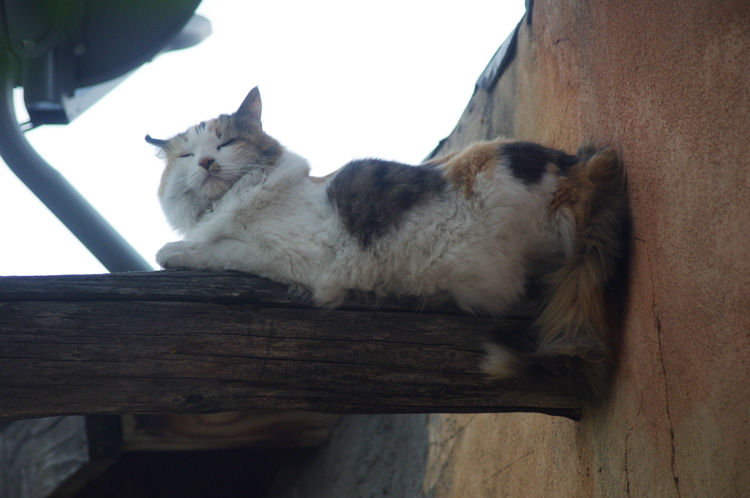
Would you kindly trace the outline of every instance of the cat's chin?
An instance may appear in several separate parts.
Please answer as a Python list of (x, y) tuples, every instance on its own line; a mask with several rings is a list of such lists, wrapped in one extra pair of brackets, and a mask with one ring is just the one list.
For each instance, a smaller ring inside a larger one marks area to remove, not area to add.
[(213, 198), (223, 195), (228, 190), (230, 186), (229, 182), (217, 176), (211, 175), (210, 174), (206, 176), (201, 185), (201, 189), (206, 196)]
[(203, 185), (215, 183), (226, 183), (226, 180), (222, 179), (221, 177), (210, 174), (206, 175), (203, 181)]

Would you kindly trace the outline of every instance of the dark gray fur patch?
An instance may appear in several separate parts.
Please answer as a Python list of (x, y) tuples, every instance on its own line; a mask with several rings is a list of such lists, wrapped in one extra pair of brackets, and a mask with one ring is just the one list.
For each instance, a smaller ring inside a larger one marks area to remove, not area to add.
[(409, 210), (433, 196), (445, 191), (447, 183), (438, 169), (424, 166), (411, 166), (399, 163), (374, 159), (350, 161), (329, 183), (327, 189), (329, 202), (335, 207), (347, 230), (358, 240), (362, 247), (367, 248), (375, 240), (397, 226), (403, 217)]
[(507, 162), (513, 175), (524, 184), (529, 185), (540, 182), (546, 170), (549, 163), (555, 164), (560, 170), (563, 175), (567, 174), (568, 169), (578, 162), (578, 158), (561, 151), (530, 142), (513, 142), (504, 144), (500, 148), (500, 153)]

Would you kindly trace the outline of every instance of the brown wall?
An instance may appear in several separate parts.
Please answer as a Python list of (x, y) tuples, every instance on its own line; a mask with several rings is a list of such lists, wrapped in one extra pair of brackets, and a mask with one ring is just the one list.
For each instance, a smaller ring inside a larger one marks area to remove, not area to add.
[(587, 407), (580, 423), (538, 415), (437, 415), (429, 417), (430, 449), (423, 492), (434, 497), (535, 496), (616, 497), (731, 497), (750, 496), (750, 153), (750, 3), (745, 0), (692, 1), (536, 0), (531, 24), (520, 27), (517, 56), (490, 94), (479, 88), (443, 150), (500, 134), (535, 140), (572, 151), (585, 138), (615, 146), (621, 152), (628, 173), (633, 220), (632, 258), (621, 361), (611, 396), (602, 407)]

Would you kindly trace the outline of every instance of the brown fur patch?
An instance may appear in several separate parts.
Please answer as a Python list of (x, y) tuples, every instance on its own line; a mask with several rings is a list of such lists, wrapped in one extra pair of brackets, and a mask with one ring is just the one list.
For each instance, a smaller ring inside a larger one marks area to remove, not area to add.
[(467, 198), (474, 194), (474, 185), (477, 176), (484, 172), (491, 176), (499, 159), (499, 151), (500, 141), (494, 141), (477, 143), (460, 152), (452, 154), (444, 158), (433, 159), (424, 164), (434, 163), (443, 169), (447, 178), (457, 187), (462, 190)]
[(612, 149), (604, 149), (581, 161), (570, 169), (568, 178), (562, 180), (550, 206), (551, 213), (562, 208), (570, 213), (575, 223), (575, 245), (573, 253), (559, 270), (550, 275), (547, 301), (535, 325), (538, 333), (538, 359), (543, 363), (544, 359), (565, 358), (579, 363), (583, 382), (589, 395), (596, 398), (602, 394), (612, 370), (613, 360), (612, 342), (616, 324), (607, 299), (607, 287), (617, 273), (617, 260), (624, 248), (623, 231), (628, 215), (626, 182), (621, 163)]
[(603, 200), (603, 191), (608, 191), (608, 184), (622, 182), (622, 167), (613, 149), (604, 149), (585, 161), (580, 162), (571, 168), (567, 177), (560, 180), (557, 190), (550, 205), (550, 214), (560, 209), (567, 209), (574, 218), (577, 229), (583, 228), (587, 223), (596, 203), (607, 202), (606, 196)]
[(167, 180), (166, 180), (173, 166), (173, 161), (171, 157), (167, 161), (166, 166), (162, 173), (158, 190), (158, 197), (161, 198), (163, 197), (166, 186)]
[(219, 121), (218, 120), (214, 120), (209, 123), (208, 130), (209, 132), (213, 132), (218, 139), (221, 139), (225, 130), (225, 126), (221, 126)]
[(243, 136), (235, 145), (236, 148), (241, 149), (246, 160), (264, 166), (273, 166), (282, 154), (283, 150), (279, 143), (274, 139), (260, 130), (258, 130)]
[(457, 152), (451, 152), (451, 153), (431, 159), (422, 163), (423, 166), (438, 166), (443, 164), (451, 159), (457, 155)]
[(576, 227), (584, 226), (589, 212), (594, 191), (594, 183), (584, 174), (580, 168), (573, 167), (570, 172), (567, 178), (563, 178), (559, 181), (558, 188), (549, 207), (550, 213), (553, 213), (560, 209), (565, 209), (569, 211), (575, 222)]

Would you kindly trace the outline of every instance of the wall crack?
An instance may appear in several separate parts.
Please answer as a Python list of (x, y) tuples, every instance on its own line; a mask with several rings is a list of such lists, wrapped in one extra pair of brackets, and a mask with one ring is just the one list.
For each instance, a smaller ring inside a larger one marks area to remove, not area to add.
[(629, 463), (629, 458), (628, 447), (629, 439), (634, 428), (632, 425), (627, 432), (625, 438), (625, 453), (624, 455), (626, 487), (626, 496), (630, 497), (630, 486)]
[(679, 485), (679, 478), (676, 472), (676, 452), (674, 426), (670, 408), (670, 398), (669, 385), (662, 340), (662, 327), (656, 294), (653, 267), (647, 242), (643, 239), (634, 236), (633, 240), (642, 243), (646, 254), (649, 275), (651, 283), (652, 303), (651, 303), (655, 326), (657, 334), (657, 339), (660, 364), (664, 381), (665, 402), (666, 414), (669, 426), (670, 448), (671, 453), (670, 460), (670, 467), (673, 481), (678, 498), (681, 498), (681, 493)]
[(664, 355), (662, 343), (662, 336), (661, 323), (656, 303), (654, 299), (653, 306), (658, 341), (660, 362), (664, 379), (666, 413), (669, 424), (669, 430), (671, 454), (671, 459), (670, 463), (672, 476), (678, 498), (681, 496), (679, 485), (679, 479), (676, 473), (676, 455), (674, 427), (670, 409), (670, 398), (667, 372), (664, 361)]
[(499, 469), (491, 475), (483, 480), (485, 482), (490, 481), (506, 470), (535, 453), (536, 450), (530, 450), (518, 457), (513, 461), (507, 464)]

